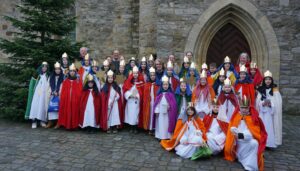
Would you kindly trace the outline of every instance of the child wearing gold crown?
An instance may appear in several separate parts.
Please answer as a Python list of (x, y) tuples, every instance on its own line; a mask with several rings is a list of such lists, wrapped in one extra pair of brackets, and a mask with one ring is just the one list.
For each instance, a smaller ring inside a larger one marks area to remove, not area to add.
[(170, 86), (168, 77), (163, 75), (161, 83), (160, 88), (155, 99), (154, 108), (153, 113), (154, 111), (153, 120), (153, 128), (155, 128), (155, 137), (158, 139), (170, 139), (175, 127), (177, 116), (177, 106), (175, 97)]
[(179, 78), (175, 72), (173, 66), (172, 62), (170, 61), (167, 62), (166, 72), (165, 70), (164, 75), (166, 75), (168, 77), (170, 86), (171, 86), (173, 92), (175, 91), (179, 84)]
[(199, 81), (200, 77), (198, 70), (197, 71), (196, 66), (194, 62), (192, 62), (190, 66), (188, 74), (187, 73), (187, 78), (186, 78), (188, 83), (189, 83), (191, 91), (193, 91), (195, 87), (197, 82)]
[(228, 126), (228, 123), (218, 119), (219, 107), (219, 105), (217, 99), (215, 98), (212, 103), (212, 110), (211, 114), (206, 115), (203, 120), (206, 130), (207, 142), (208, 147), (211, 149), (213, 154), (215, 155), (223, 151), (223, 150), (225, 143)]
[(50, 96), (49, 91), (48, 72), (48, 63), (46, 62), (42, 62), (42, 63), (38, 69), (38, 73), (39, 75), (36, 84), (34, 92), (32, 99), (29, 117), (32, 121), (32, 128), (37, 128), (37, 123), (39, 120), (41, 127), (46, 127), (47, 118), (47, 114), (49, 99)]
[(139, 68), (139, 72), (143, 75), (144, 81), (145, 83), (148, 79), (149, 71), (148, 72), (147, 63), (146, 57), (143, 57), (140, 62)]
[(235, 69), (233, 63), (232, 65), (230, 57), (226, 56), (224, 59), (224, 63), (220, 66), (218, 67), (217, 72), (214, 76), (214, 80), (216, 80), (216, 79), (220, 73), (220, 72), (222, 68), (224, 69), (226, 78), (230, 79), (231, 83), (234, 85), (236, 81), (236, 79), (238, 76), (238, 74)]
[(117, 83), (115, 81), (115, 75), (113, 71), (109, 70), (107, 73), (106, 82), (103, 87), (101, 91), (101, 101), (102, 107), (101, 105), (100, 121), (100, 125), (102, 129), (108, 133), (116, 133), (118, 132), (117, 127), (121, 127), (122, 125), (122, 121), (124, 116), (123, 112), (122, 97), (121, 90)]
[(224, 122), (228, 122), (227, 123), (230, 121), (234, 111), (235, 111), (235, 109), (239, 107), (238, 100), (237, 96), (235, 94), (234, 89), (231, 82), (227, 77), (224, 81), (224, 86), (223, 84), (222, 90), (219, 95), (218, 98), (219, 110), (218, 119)]
[(263, 80), (263, 77), (259, 69), (258, 68), (257, 64), (255, 62), (251, 62), (250, 65), (250, 70), (249, 75), (252, 80), (253, 84), (256, 90), (259, 86), (260, 86)]
[(178, 74), (179, 78), (184, 78), (182, 77), (186, 78), (188, 74), (190, 66), (190, 62), (191, 62), (187, 56), (184, 56), (182, 65), (179, 73)]
[[(61, 68), (61, 64), (57, 62), (54, 65), (54, 70), (49, 79), (49, 82), (51, 90), (51, 96), (48, 111), (48, 121), (47, 128), (48, 128), (52, 127), (55, 121), (57, 121), (58, 117), (58, 105), (57, 103), (57, 108), (51, 107), (51, 103), (56, 99), (57, 100), (56, 103), (60, 102), (59, 101), (60, 94), (60, 89), (62, 84), (64, 80), (64, 76), (63, 72)], [(55, 128), (57, 128), (56, 126)]]
[(66, 78), (69, 71), (69, 61), (67, 53), (66, 52), (64, 53), (63, 54), (61, 58), (61, 68), (63, 75), (64, 73), (64, 78)]
[(157, 95), (157, 92), (159, 88), (159, 84), (157, 83), (156, 82), (156, 73), (154, 68), (152, 66), (149, 70), (149, 79), (147, 83), (146, 82), (144, 86), (143, 99), (144, 99), (143, 102), (143, 129), (145, 130), (149, 130), (149, 134), (153, 134), (153, 113), (154, 115), (153, 108), (155, 99)]
[(137, 68), (137, 62), (135, 58), (136, 57), (131, 57), (125, 68), (125, 73), (126, 77), (128, 77), (132, 74), (133, 70), (133, 69), (136, 65)]
[(88, 132), (92, 132), (95, 128), (99, 128), (100, 112), (100, 105), (101, 107), (100, 100), (100, 93), (97, 86), (93, 75), (89, 74), (88, 73), (87, 78), (87, 79), (83, 88), (83, 90), (81, 94), (79, 112), (79, 125), (81, 128), (85, 128)]
[(280, 145), (282, 144), (282, 99), (281, 95), (277, 86), (274, 82), (273, 79), (272, 74), (269, 70), (264, 73), (264, 77), (262, 85), (258, 88), (258, 94), (256, 100), (257, 109), (258, 109), (260, 117), (265, 125), (266, 130), (268, 134), (268, 137), (266, 146), (268, 147), (275, 148)]
[(264, 168), (264, 159), (263, 154), (265, 149), (267, 134), (263, 123), (259, 117), (257, 111), (254, 107), (250, 105), (249, 99), (247, 96), (243, 96), (243, 98), (240, 102), (240, 108), (236, 108), (236, 109), (229, 124), (226, 139), (224, 151), (225, 159), (233, 162), (236, 158), (241, 163), (245, 170), (258, 170), (262, 171)]
[(221, 94), (224, 84), (224, 82), (226, 78), (225, 72), (223, 68), (222, 67), (218, 75), (216, 80), (214, 81), (213, 88), (216, 96), (219, 96)]
[[(93, 60), (91, 64), (91, 69), (89, 74), (93, 76), (93, 78), (98, 90), (99, 93), (101, 89), (101, 79), (99, 75), (101, 71), (100, 70), (98, 62), (95, 60)], [(83, 82), (86, 82), (88, 78), (89, 77), (84, 78), (87, 79)]]
[(191, 100), (192, 92), (189, 85), (184, 78), (181, 78), (180, 81), (180, 83), (175, 92), (175, 96), (177, 104), (178, 110), (177, 115), (178, 113), (177, 118), (181, 118), (183, 114), (184, 115), (185, 115), (188, 104)]
[(78, 128), (79, 124), (79, 113), (80, 107), (79, 109), (80, 104), (80, 100), (82, 88), (82, 84), (81, 80), (77, 77), (76, 70), (76, 68), (74, 64), (73, 64), (69, 66), (69, 71), (67, 79), (66, 78), (62, 84), (60, 96), (59, 116), (58, 121), (58, 126), (62, 126), (66, 128), (67, 129), (74, 129)]
[(201, 75), (200, 76), (200, 80), (198, 81), (196, 86), (192, 94), (192, 102), (194, 103), (197, 114), (199, 114), (202, 119), (203, 119), (205, 115), (210, 113), (211, 111), (211, 101), (214, 99), (215, 95), (214, 91), (210, 85), (209, 84), (207, 78), (206, 71), (202, 71)]
[(78, 72), (78, 73), (80, 77), (80, 79), (84, 85), (86, 78), (86, 76), (90, 73), (91, 67), (91, 60), (89, 54), (86, 54), (84, 57), (83, 62), (83, 66), (81, 66)]
[(206, 132), (204, 124), (200, 118), (197, 114), (195, 109), (190, 102), (185, 112), (185, 114), (178, 118), (173, 136), (170, 140), (162, 140), (161, 143), (162, 147), (166, 149), (168, 151), (175, 149), (177, 155), (178, 155), (184, 158), (191, 158), (194, 153), (202, 146), (204, 146), (205, 143), (207, 139), (206, 134)]
[(124, 123), (126, 123), (130, 125), (130, 132), (132, 132), (137, 133), (137, 125), (139, 126), (138, 127), (142, 127), (143, 123), (141, 122), (143, 121), (142, 110), (143, 93), (144, 85), (144, 79), (142, 75), (139, 71), (137, 66), (133, 66), (132, 72), (124, 83), (123, 87), (123, 91), (126, 105), (125, 106), (125, 116)]

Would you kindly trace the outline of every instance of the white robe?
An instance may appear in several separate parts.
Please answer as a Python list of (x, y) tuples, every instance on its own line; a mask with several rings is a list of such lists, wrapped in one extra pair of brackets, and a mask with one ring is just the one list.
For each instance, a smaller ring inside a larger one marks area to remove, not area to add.
[(235, 107), (231, 102), (230, 100), (226, 99), (223, 104), (220, 104), (219, 107), (219, 113), (217, 117), (220, 120), (224, 122), (230, 123), (228, 122), (230, 121), (232, 116), (235, 109)]
[(87, 102), (86, 107), (84, 114), (84, 118), (83, 123), (84, 124), (80, 125), (82, 128), (89, 127), (99, 128), (99, 125), (96, 124), (95, 112), (94, 103), (94, 98), (92, 94), (92, 90), (90, 90), (90, 91)]
[(262, 107), (262, 103), (265, 101), (261, 101), (261, 95), (259, 92), (256, 101), (257, 108), (259, 112), (259, 115), (263, 122), (268, 135), (267, 140), (266, 146), (269, 147), (276, 148), (277, 146), (282, 144), (282, 99), (280, 94), (278, 91), (274, 91), (272, 96), (268, 93), (272, 90), (267, 88), (266, 93), (266, 98), (270, 100), (271, 104), (271, 107), (263, 106)]
[(180, 144), (175, 147), (176, 154), (184, 158), (190, 158), (199, 148), (201, 144), (202, 146), (203, 141), (202, 136), (202, 132), (199, 130), (197, 130), (193, 123), (193, 119), (186, 123), (188, 127), (182, 136), (180, 140)]
[[(208, 100), (204, 100), (204, 96), (202, 95), (201, 94), (200, 99), (198, 98), (195, 103), (195, 108), (197, 113), (202, 113), (202, 112), (206, 114), (211, 113), (211, 106), (210, 106), (208, 101), (210, 97), (208, 97)], [(200, 118), (203, 119), (205, 115), (200, 115)]]
[(168, 111), (169, 105), (165, 97), (165, 93), (163, 93), (163, 97), (162, 97), (160, 102), (159, 102), (154, 110), (155, 113), (158, 113), (157, 117), (156, 115), (155, 133), (155, 137), (159, 139), (169, 139), (171, 138), (171, 134), (168, 132), (169, 122), (169, 118)]
[(121, 124), (119, 112), (118, 101), (120, 97), (118, 93), (112, 88), (111, 87), (109, 100), (108, 105), (109, 103), (108, 112), (108, 127), (116, 126)]
[(186, 112), (187, 104), (185, 95), (182, 99), (180, 106), (179, 115), (177, 119), (179, 118), (183, 118), (184, 115), (186, 115)]
[[(125, 109), (125, 120), (124, 122), (130, 125), (136, 125), (138, 124), (140, 108), (140, 97), (138, 91), (136, 87), (136, 85), (133, 85), (130, 90), (126, 91), (126, 94), (125, 92), (124, 96), (127, 101)], [(133, 95), (137, 96), (137, 100), (136, 98), (128, 98), (132, 95)]]
[(214, 118), (210, 127), (210, 128), (206, 134), (207, 136), (207, 144), (212, 151), (214, 155), (215, 155), (222, 151), (224, 147), (226, 138), (226, 135), (225, 135), (220, 127), (216, 118)]
[(40, 79), (39, 79), (36, 87), (34, 93), (31, 105), (30, 116), (29, 114), (29, 119), (35, 120), (35, 119), (46, 122), (47, 121), (47, 117), (48, 105), (50, 96), (49, 91), (50, 93), (49, 87), (50, 89), (49, 83), (47, 79), (46, 74), (42, 74), (44, 75), (40, 75)]
[(239, 133), (243, 133), (244, 137), (244, 139), (237, 139), (236, 144), (237, 142), (237, 157), (238, 161), (242, 164), (245, 170), (258, 171), (258, 153), (257, 155), (259, 145), (256, 139), (254, 139), (244, 120), (241, 120), (241, 121), (238, 127)]

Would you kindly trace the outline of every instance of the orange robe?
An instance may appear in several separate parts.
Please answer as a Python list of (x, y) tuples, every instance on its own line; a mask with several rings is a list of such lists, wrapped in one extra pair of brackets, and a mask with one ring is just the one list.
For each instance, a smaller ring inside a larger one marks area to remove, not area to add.
[[(157, 84), (155, 82), (151, 83), (152, 82), (148, 82), (144, 85), (144, 89), (143, 98), (144, 99), (142, 103), (143, 103), (143, 109), (142, 107), (143, 113), (143, 129), (148, 130), (149, 130), (150, 126), (151, 115), (150, 110), (151, 112), (151, 106), (152, 108), (154, 107), (150, 105), (151, 101), (151, 89), (152, 85), (155, 87), (153, 88), (154, 94), (154, 101), (155, 101), (156, 96), (159, 88), (159, 85), (155, 85)], [(154, 102), (153, 102), (153, 103), (154, 106)]]
[[(185, 131), (186, 131), (188, 127), (187, 122), (183, 123), (182, 120), (182, 119), (178, 119), (176, 125), (174, 133), (171, 139), (169, 140), (162, 140), (160, 144), (161, 144), (163, 148), (164, 148), (168, 151), (170, 151), (176, 147), (180, 142), (181, 137), (183, 136)], [(202, 137), (205, 142), (207, 139), (206, 134), (206, 130), (204, 124), (200, 118), (201, 117), (196, 117), (195, 119), (194, 117), (193, 123), (197, 130), (201, 130), (202, 134)], [(191, 118), (190, 116), (189, 121)]]

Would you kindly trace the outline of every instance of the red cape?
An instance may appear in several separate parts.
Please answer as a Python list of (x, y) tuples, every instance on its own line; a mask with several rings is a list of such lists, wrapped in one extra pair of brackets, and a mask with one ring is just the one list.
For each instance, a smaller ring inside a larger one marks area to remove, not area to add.
[(230, 94), (226, 96), (224, 92), (222, 91), (219, 96), (218, 99), (218, 103), (219, 105), (223, 105), (227, 98), (228, 99), (229, 99), (232, 104), (236, 107), (238, 107), (239, 103), (238, 104), (238, 100), (235, 94), (231, 93)]
[(82, 84), (79, 79), (74, 80), (66, 79), (62, 84), (61, 96), (60, 97), (59, 112), (58, 125), (63, 126), (67, 129), (74, 129), (78, 127), (79, 123), (80, 98), (82, 89)]
[(143, 129), (148, 130), (149, 130), (151, 117), (150, 109), (154, 106), (150, 106), (151, 98), (151, 94), (150, 96), (151, 90), (151, 86), (154, 85), (154, 101), (157, 95), (157, 91), (159, 90), (159, 85), (155, 85), (157, 84), (155, 82), (151, 83), (152, 82), (148, 82), (144, 85), (143, 102)]
[[(82, 95), (81, 93), (80, 106), (80, 110), (79, 121), (80, 125), (82, 125), (84, 120), (84, 115), (86, 108), (86, 107), (90, 92), (90, 90), (83, 90)], [(94, 99), (93, 104), (94, 102), (95, 117), (96, 123), (99, 124), (100, 118), (100, 112), (101, 100), (100, 93), (96, 93), (95, 91), (92, 91), (92, 95)]]
[[(137, 89), (140, 97), (140, 107), (139, 116), (138, 127), (142, 128), (143, 126), (143, 99), (144, 83), (144, 79), (142, 74), (140, 72), (138, 75), (138, 80), (136, 86)], [(123, 94), (125, 95), (126, 92), (131, 89), (134, 84), (132, 82), (133, 78), (133, 74), (129, 74), (131, 75), (125, 80), (123, 87)], [(124, 107), (126, 106), (126, 102), (127, 102), (125, 99), (124, 103)]]
[(235, 85), (235, 91), (238, 92), (238, 91), (242, 86), (242, 95), (244, 98), (244, 95), (248, 97), (249, 99), (249, 96), (251, 101), (250, 102), (251, 106), (255, 106), (255, 89), (253, 84), (251, 83), (239, 83)]
[(178, 87), (180, 82), (179, 81), (179, 80), (174, 77), (169, 77), (171, 80), (172, 88), (173, 92), (175, 92), (177, 87)]
[[(213, 114), (207, 114), (209, 115), (205, 115), (205, 117), (203, 119), (204, 125), (206, 129), (207, 133), (208, 132), (210, 128), (214, 117)], [(228, 123), (221, 121), (217, 119), (217, 121), (221, 129), (226, 136), (228, 128)]]
[[(105, 131), (108, 129), (108, 110), (109, 102), (110, 92), (111, 88), (114, 88), (110, 85), (109, 84), (108, 93), (105, 93), (103, 90), (101, 93), (101, 109), (100, 118), (99, 122), (102, 129)], [(118, 100), (118, 106), (120, 119), (121, 125), (120, 125), (122, 128), (122, 124), (124, 119), (124, 111), (122, 105), (122, 97), (121, 93), (120, 93), (115, 90), (118, 94), (121, 97)]]
[(254, 76), (251, 75), (251, 73), (249, 74), (252, 80), (255, 87), (256, 88), (258, 88), (261, 84), (263, 80), (263, 76), (258, 68), (256, 68), (256, 72)]

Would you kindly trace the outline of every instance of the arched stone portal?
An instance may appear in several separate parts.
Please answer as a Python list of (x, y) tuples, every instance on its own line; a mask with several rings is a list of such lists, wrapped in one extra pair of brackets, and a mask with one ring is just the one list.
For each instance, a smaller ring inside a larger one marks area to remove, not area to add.
[(251, 56), (252, 61), (256, 61), (259, 67), (264, 71), (268, 69), (273, 72), (273, 76), (276, 81), (279, 81), (280, 63), (280, 52), (276, 36), (273, 29), (266, 16), (259, 11), (253, 4), (246, 0), (218, 0), (209, 7), (199, 18), (192, 28), (188, 36), (187, 42), (185, 47), (185, 51), (190, 51), (194, 52), (194, 60), (198, 63), (206, 62), (207, 53), (210, 43), (217, 32), (224, 26), (228, 24), (232, 24), (242, 32), (250, 46)]

